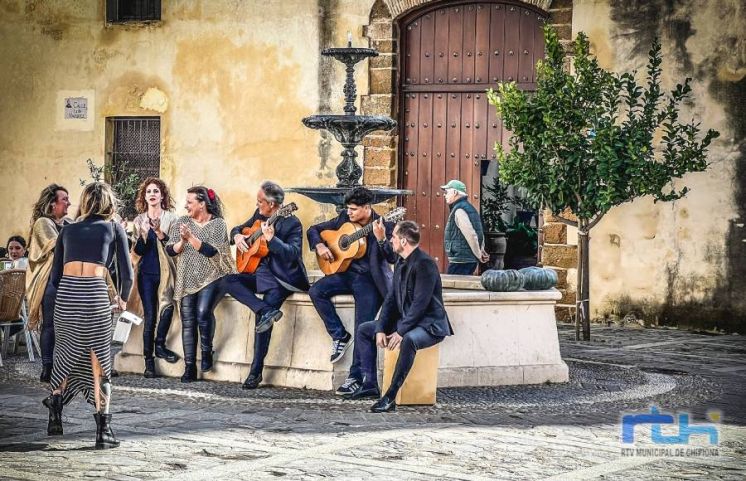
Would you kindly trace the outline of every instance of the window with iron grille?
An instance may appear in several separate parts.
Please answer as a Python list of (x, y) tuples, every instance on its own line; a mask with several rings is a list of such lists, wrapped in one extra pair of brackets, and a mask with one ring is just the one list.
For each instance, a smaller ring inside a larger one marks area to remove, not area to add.
[(135, 197), (136, 189), (143, 180), (150, 176), (159, 176), (160, 168), (160, 117), (112, 117), (107, 119), (106, 127), (108, 164), (107, 169), (107, 180), (114, 188), (123, 204), (123, 208), (120, 214), (127, 218), (132, 218), (136, 215), (135, 206)]
[(107, 16), (107, 22), (114, 23), (136, 22), (143, 21), (157, 21), (161, 19), (161, 0), (106, 0)]

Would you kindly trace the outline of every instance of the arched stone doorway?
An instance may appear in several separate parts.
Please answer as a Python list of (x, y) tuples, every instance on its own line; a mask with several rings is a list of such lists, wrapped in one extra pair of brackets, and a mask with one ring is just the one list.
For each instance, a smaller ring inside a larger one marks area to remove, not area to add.
[(467, 184), (471, 202), (479, 208), (482, 167), (493, 158), (492, 144), (503, 140), (502, 127), (487, 102), (484, 91), (498, 82), (514, 80), (528, 89), (532, 89), (535, 60), (544, 52), (536, 36), (546, 18), (559, 30), (561, 36), (569, 41), (572, 2), (568, 0), (518, 2), (509, 0), (477, 1), (377, 0), (371, 11), (370, 23), (366, 30), (371, 46), (379, 50), (381, 55), (369, 63), (369, 94), (363, 98), (363, 111), (368, 114), (392, 115), (402, 126), (396, 134), (371, 136), (364, 143), (365, 184), (395, 186), (412, 189), (417, 195), (406, 199), (405, 204), (423, 229), (423, 247), (437, 259), (441, 269), (445, 268), (442, 239), (447, 210), (438, 186), (451, 178), (459, 178)]

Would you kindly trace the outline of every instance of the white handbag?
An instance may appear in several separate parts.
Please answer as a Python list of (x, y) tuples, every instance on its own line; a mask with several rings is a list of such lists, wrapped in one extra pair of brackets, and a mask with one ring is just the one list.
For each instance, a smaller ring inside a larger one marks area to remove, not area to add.
[(113, 335), (113, 341), (122, 343), (123, 344), (128, 340), (132, 325), (140, 325), (143, 321), (143, 319), (136, 315), (130, 312), (125, 311), (120, 314), (116, 320), (116, 323)]

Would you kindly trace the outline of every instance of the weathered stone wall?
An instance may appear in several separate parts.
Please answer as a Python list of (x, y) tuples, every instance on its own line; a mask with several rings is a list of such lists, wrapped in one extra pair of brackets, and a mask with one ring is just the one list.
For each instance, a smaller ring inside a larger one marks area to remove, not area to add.
[[(161, 175), (173, 189), (178, 212), (182, 214), (185, 188), (201, 182), (213, 186), (226, 204), (228, 225), (244, 221), (254, 208), (254, 195), (261, 180), (271, 178), (285, 185), (334, 185), (333, 171), (342, 148), (335, 140), (323, 142), (320, 133), (303, 127), (300, 118), (318, 112), (342, 112), (344, 69), (338, 62), (319, 56), (323, 47), (344, 45), (349, 30), (355, 45), (363, 45), (362, 31), (373, 1), (277, 0), (236, 2), (225, 0), (178, 0), (163, 2), (162, 21), (152, 24), (105, 25), (103, 0), (56, 2), (5, 0), (1, 2), (0, 85), (4, 85), (0, 106), (0, 176), (4, 181), (0, 214), (0, 235), (27, 234), (31, 207), (42, 188), (53, 181), (69, 187), (75, 205), (81, 189), (79, 179), (89, 177), (85, 161), (90, 158), (100, 165), (105, 159), (105, 118), (111, 116), (161, 116)], [(83, 92), (91, 94), (90, 122), (71, 127), (57, 118), (61, 92)], [(300, 218), (306, 226), (323, 214), (319, 205), (293, 194), (300, 205)], [(367, 92), (367, 77), (362, 66), (358, 70), (359, 91)]]
[(592, 309), (596, 317), (635, 315), (658, 323), (746, 331), (746, 135), (744, 109), (746, 102), (746, 28), (744, 4), (739, 0), (694, 1), (638, 0), (629, 1), (581, 0), (574, 2), (573, 32), (586, 31), (602, 66), (619, 71), (637, 69), (642, 73), (653, 38), (659, 36), (663, 47), (663, 83), (669, 89), (686, 77), (693, 77), (693, 102), (684, 107), (683, 118), (697, 117), (705, 128), (716, 128), (722, 135), (711, 147), (709, 159), (712, 163), (706, 172), (686, 175), (680, 183), (692, 189), (686, 198), (675, 202), (654, 204), (649, 198), (643, 198), (613, 209), (591, 233), (591, 259)]

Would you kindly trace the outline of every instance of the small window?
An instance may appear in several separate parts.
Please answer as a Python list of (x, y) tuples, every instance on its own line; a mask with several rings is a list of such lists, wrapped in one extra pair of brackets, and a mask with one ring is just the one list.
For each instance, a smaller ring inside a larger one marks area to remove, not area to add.
[(149, 21), (159, 21), (161, 18), (161, 0), (106, 0), (107, 16), (107, 22), (114, 23), (136, 22)]
[(160, 117), (113, 117), (107, 119), (106, 129), (107, 161), (107, 180), (114, 187), (124, 206), (120, 213), (126, 218), (131, 219), (136, 215), (135, 206), (135, 197), (136, 189), (143, 180), (150, 176), (159, 176), (160, 170)]

